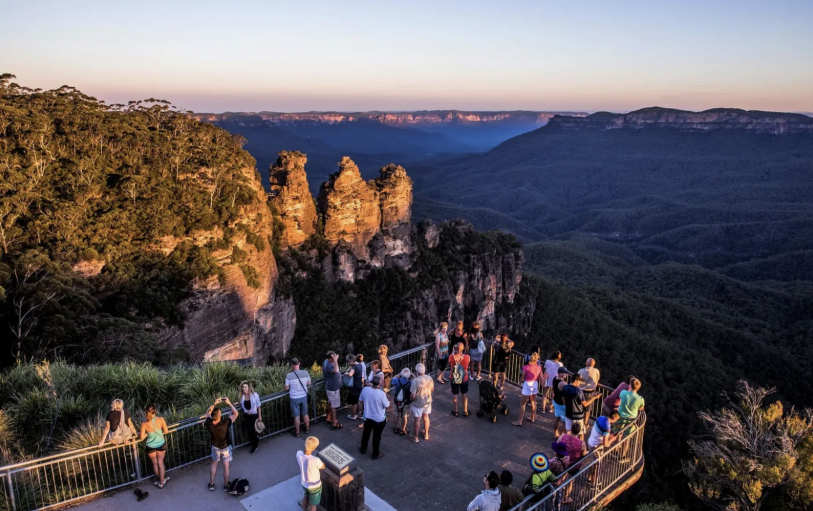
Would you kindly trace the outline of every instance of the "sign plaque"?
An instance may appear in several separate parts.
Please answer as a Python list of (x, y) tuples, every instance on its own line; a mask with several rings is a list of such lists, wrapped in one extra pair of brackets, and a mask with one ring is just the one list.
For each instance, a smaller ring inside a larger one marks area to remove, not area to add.
[(334, 444), (332, 443), (325, 448), (318, 451), (318, 455), (329, 469), (338, 475), (342, 475), (355, 469), (357, 465), (357, 460), (346, 452)]

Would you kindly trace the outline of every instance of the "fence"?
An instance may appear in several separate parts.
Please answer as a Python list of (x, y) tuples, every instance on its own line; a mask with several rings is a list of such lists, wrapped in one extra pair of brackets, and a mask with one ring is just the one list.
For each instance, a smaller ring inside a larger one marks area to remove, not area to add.
[[(141, 482), (153, 477), (152, 466), (141, 441), (132, 441), (124, 444), (80, 449), (0, 467), (0, 504), (5, 511), (32, 511), (52, 508), (97, 494)], [(598, 451), (591, 454), (590, 462), (575, 475), (557, 487), (551, 486), (551, 493), (537, 503), (527, 499), (511, 511), (523, 511), (556, 509), (569, 498), (574, 500), (572, 510), (583, 509), (592, 503), (599, 502), (643, 462), (642, 446), (645, 417), (643, 413), (623, 440), (604, 452)], [(210, 441), (208, 433), (202, 426), (205, 417), (194, 417), (169, 426), (165, 466), (169, 471), (210, 458)], [(262, 416), (266, 427), (260, 438), (277, 435), (293, 428), (288, 391), (281, 391), (261, 398)], [(418, 362), (424, 363), (429, 371), (435, 367), (434, 344), (430, 343), (388, 357), (396, 373), (406, 366), (413, 369)], [(312, 419), (325, 417), (327, 409), (324, 381), (319, 379), (310, 387), (309, 406)], [(512, 351), (506, 370), (506, 381), (521, 386), (525, 354)], [(239, 447), (248, 443), (239, 420), (231, 429), (232, 445)], [(602, 401), (612, 389), (600, 385), (601, 398), (591, 404), (591, 416), (596, 417), (600, 415)], [(483, 356), (483, 371), (491, 373), (494, 350), (493, 345)]]
[[(152, 466), (142, 442), (138, 440), (119, 445), (107, 444), (100, 448), (96, 446), (56, 454), (11, 465), (0, 467), (0, 504), (3, 510), (16, 511), (31, 511), (51, 508), (107, 491), (137, 483), (153, 477)], [(165, 464), (166, 470), (170, 471), (210, 458), (211, 446), (208, 432), (202, 427), (205, 417), (194, 417), (169, 426)], [(288, 391), (281, 391), (261, 398), (262, 416), (266, 427), (260, 438), (277, 435), (293, 428)], [(426, 344), (388, 357), (396, 371), (404, 367), (413, 368), (419, 362), (431, 364)], [(309, 410), (313, 419), (325, 416), (328, 408), (322, 379), (314, 382), (309, 391)], [(232, 445), (236, 447), (246, 445), (249, 441), (239, 420), (230, 428)], [(231, 413), (224, 411), (224, 418)]]

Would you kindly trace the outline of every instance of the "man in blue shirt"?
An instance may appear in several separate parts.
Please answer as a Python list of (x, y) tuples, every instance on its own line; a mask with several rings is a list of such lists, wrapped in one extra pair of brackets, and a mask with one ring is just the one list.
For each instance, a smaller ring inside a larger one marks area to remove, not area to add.
[(369, 443), (370, 436), (372, 433), (372, 444), (373, 450), (372, 457), (374, 460), (379, 459), (385, 455), (380, 450), (380, 445), (382, 433), (386, 426), (386, 411), (390, 404), (386, 394), (381, 388), (382, 378), (377, 375), (371, 379), (372, 386), (368, 386), (363, 389), (358, 400), (364, 404), (365, 416), (364, 426), (360, 448), (360, 453), (365, 454)]

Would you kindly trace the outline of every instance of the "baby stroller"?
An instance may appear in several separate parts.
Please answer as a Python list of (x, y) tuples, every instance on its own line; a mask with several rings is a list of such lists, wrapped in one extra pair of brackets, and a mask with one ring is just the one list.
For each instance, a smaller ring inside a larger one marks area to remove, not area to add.
[(497, 414), (501, 411), (503, 415), (508, 415), (509, 411), (508, 407), (504, 403), (504, 397), (491, 381), (485, 379), (480, 381), (479, 386), (479, 393), (480, 397), (479, 406), (479, 410), (476, 412), (478, 417), (482, 417), (487, 414), (491, 416), (491, 422), (494, 423), (497, 421)]

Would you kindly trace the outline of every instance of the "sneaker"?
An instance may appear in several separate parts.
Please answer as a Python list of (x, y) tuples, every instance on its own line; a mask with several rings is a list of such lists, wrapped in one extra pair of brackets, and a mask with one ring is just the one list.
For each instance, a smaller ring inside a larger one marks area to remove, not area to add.
[(208, 490), (210, 491), (214, 491), (215, 489), (215, 485), (210, 483), (209, 485), (208, 483)]
[(357, 420), (358, 418), (357, 416), (351, 415), (347, 415), (347, 418), (351, 420)]
[(373, 457), (372, 459), (375, 460), (379, 459), (383, 457), (384, 457), (385, 453), (380, 451), (378, 455)]
[(251, 448), (250, 455), (251, 455), (255, 454), (257, 451), (259, 447), (260, 446), (256, 447), (252, 449)]

